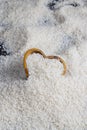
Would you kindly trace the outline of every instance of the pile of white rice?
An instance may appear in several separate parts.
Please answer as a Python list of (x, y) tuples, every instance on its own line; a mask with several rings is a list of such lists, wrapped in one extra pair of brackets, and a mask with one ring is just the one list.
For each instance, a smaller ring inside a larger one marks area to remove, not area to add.
[[(0, 42), (4, 41), (3, 42), (7, 49), (11, 54), (7, 56), (0, 56), (0, 130), (87, 130), (87, 0), (54, 0), (55, 5), (52, 10), (48, 7), (53, 0), (0, 0)], [(61, 63), (57, 60), (44, 59), (40, 54), (34, 54), (27, 58), (27, 63), (30, 75), (26, 81), (26, 77), (23, 66), (23, 57), (25, 52), (29, 49), (34, 47), (43, 50), (46, 55), (57, 55), (61, 57), (66, 61), (67, 67), (67, 71), (66, 75), (62, 76), (63, 67)], [(76, 7), (73, 6), (73, 3), (77, 3)]]

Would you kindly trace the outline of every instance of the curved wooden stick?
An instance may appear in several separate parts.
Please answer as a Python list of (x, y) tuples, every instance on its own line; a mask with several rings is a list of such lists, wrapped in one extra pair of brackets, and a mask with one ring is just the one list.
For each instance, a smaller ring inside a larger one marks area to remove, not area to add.
[(62, 74), (63, 75), (65, 75), (67, 69), (65, 61), (60, 57), (58, 56), (46, 56), (42, 50), (35, 48), (31, 48), (33, 49), (30, 49), (27, 51), (26, 52), (24, 55), (23, 63), (26, 75), (27, 79), (29, 76), (29, 74), (27, 66), (26, 60), (28, 57), (30, 55), (34, 53), (38, 53), (42, 55), (44, 58), (53, 59), (57, 59), (58, 60), (63, 64), (64, 70)]

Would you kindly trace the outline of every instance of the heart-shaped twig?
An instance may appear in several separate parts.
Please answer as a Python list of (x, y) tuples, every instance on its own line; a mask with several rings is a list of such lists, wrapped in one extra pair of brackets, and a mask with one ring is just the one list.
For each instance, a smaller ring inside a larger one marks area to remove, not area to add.
[(60, 61), (63, 65), (64, 69), (62, 75), (65, 75), (67, 69), (65, 61), (60, 57), (58, 56), (46, 56), (42, 50), (35, 48), (31, 48), (33, 49), (30, 49), (27, 51), (26, 52), (24, 55), (24, 57), (23, 62), (26, 75), (27, 79), (29, 77), (29, 73), (28, 70), (26, 60), (28, 57), (30, 55), (34, 53), (39, 53), (40, 54), (45, 58), (52, 59), (56, 59)]

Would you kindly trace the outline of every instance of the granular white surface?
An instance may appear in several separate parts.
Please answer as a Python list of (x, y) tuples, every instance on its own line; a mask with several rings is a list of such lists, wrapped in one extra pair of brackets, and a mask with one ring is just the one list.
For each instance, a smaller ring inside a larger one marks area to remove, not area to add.
[[(87, 0), (60, 0), (58, 1), (54, 0), (54, 6), (50, 7), (53, 1), (51, 0), (0, 0), (0, 44), (2, 40), (10, 53), (10, 55), (6, 56), (0, 56), (0, 130), (87, 130)], [(26, 81), (26, 78), (23, 66), (23, 56), (26, 50), (35, 47), (43, 50), (46, 55), (58, 55), (63, 58), (66, 62), (67, 66), (67, 72), (65, 76), (61, 75), (63, 68), (62, 64), (56, 60), (44, 59), (40, 54), (34, 54), (27, 58), (27, 63), (29, 70), (30, 76)], [(77, 6), (74, 5), (77, 4)]]

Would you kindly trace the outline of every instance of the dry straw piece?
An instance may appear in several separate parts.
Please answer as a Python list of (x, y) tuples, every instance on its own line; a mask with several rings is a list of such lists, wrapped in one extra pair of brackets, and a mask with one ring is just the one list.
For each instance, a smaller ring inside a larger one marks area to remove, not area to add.
[(26, 60), (28, 57), (30, 55), (34, 53), (39, 53), (40, 54), (45, 58), (52, 59), (56, 59), (60, 61), (63, 65), (64, 69), (62, 73), (62, 75), (65, 75), (67, 69), (65, 61), (60, 57), (58, 56), (46, 56), (42, 50), (35, 48), (31, 48), (33, 49), (30, 49), (25, 52), (23, 62), (24, 68), (26, 75), (27, 79), (29, 76), (29, 74), (27, 66)]

